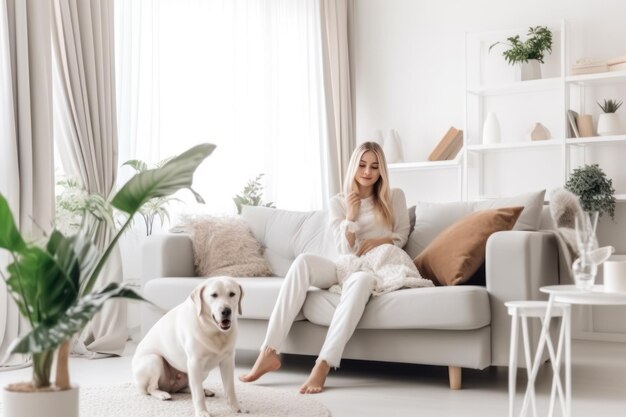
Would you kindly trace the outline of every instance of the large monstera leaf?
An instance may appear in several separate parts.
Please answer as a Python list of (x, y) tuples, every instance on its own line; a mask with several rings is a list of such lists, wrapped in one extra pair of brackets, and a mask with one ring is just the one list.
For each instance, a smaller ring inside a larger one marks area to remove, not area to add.
[[(183, 188), (191, 188), (194, 173), (201, 162), (213, 152), (215, 145), (211, 144), (199, 144), (180, 155), (170, 160), (161, 167), (141, 172), (130, 179), (116, 194), (112, 200), (111, 205), (128, 214), (129, 219), (119, 231), (100, 258), (99, 262), (90, 276), (82, 283), (80, 293), (87, 294), (91, 292), (99, 274), (121, 234), (130, 223), (132, 218), (146, 202), (157, 197), (166, 197)], [(203, 202), (196, 193), (192, 191), (198, 201)]]
[(12, 353), (31, 353), (36, 354), (54, 349), (83, 329), (84, 327), (102, 307), (105, 302), (112, 298), (123, 298), (146, 301), (135, 292), (123, 286), (114, 283), (109, 285), (101, 291), (82, 297), (77, 304), (71, 307), (53, 323), (41, 323), (33, 329), (26, 335), (17, 341), (12, 348)]
[(112, 201), (112, 205), (132, 216), (137, 212), (142, 205), (152, 198), (168, 196), (183, 188), (191, 188), (194, 173), (199, 164), (215, 150), (215, 145), (209, 144), (201, 144), (170, 160), (161, 167), (141, 172), (129, 180), (115, 196)]

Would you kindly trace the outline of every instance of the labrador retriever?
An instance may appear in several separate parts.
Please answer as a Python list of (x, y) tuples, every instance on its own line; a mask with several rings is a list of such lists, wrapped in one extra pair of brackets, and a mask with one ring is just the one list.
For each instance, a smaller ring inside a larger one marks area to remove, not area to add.
[(237, 331), (237, 315), (235, 309), (241, 314), (241, 301), (243, 294), (241, 286), (232, 279), (227, 277), (208, 279), (193, 291), (186, 300), (163, 316), (149, 331), (137, 347), (132, 362), (132, 369), (135, 380), (140, 392), (151, 395), (164, 401), (171, 398), (170, 393), (183, 392), (191, 392), (196, 417), (210, 417), (205, 404), (205, 396), (213, 396), (212, 392), (203, 388), (202, 384), (212, 369), (219, 365), (222, 382), (230, 407), (237, 412), (243, 411), (236, 397), (234, 386), (235, 346)]

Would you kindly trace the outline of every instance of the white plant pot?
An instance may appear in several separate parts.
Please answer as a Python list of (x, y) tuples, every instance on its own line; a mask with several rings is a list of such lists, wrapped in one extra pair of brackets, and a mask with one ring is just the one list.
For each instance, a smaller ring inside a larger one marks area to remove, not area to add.
[(620, 135), (620, 125), (618, 116), (614, 113), (603, 113), (599, 115), (597, 128), (597, 132), (599, 136), (605, 136)]
[(518, 69), (519, 67), (519, 79), (522, 81), (533, 80), (542, 78), (541, 68), (541, 64), (538, 60), (532, 59), (527, 62), (523, 62), (519, 64)]
[(483, 125), (483, 144), (494, 144), (500, 142), (500, 125), (496, 115), (490, 111), (487, 116)]
[(37, 416), (56, 417), (79, 417), (79, 391), (78, 387), (74, 387), (68, 390), (61, 391), (39, 392), (15, 392), (7, 390), (5, 386), (3, 390), (3, 415), (9, 417), (33, 417)]

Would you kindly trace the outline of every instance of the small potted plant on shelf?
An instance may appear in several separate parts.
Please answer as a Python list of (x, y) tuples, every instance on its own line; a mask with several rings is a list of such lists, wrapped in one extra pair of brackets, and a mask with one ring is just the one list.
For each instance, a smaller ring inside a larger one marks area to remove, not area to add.
[(612, 184), (612, 179), (608, 178), (598, 164), (594, 164), (574, 169), (565, 185), (565, 189), (578, 196), (582, 207), (584, 211), (591, 212), (597, 211), (601, 217), (603, 213), (608, 213), (613, 221), (615, 210), (616, 200), (614, 195), (615, 191)]
[(624, 103), (620, 100), (605, 99), (603, 104), (597, 103), (604, 113), (599, 114), (597, 130), (599, 136), (608, 136), (620, 134), (620, 128), (618, 116), (617, 117), (616, 112), (620, 107)]
[(530, 27), (528, 33), (528, 38), (522, 42), (519, 35), (517, 35), (507, 38), (507, 42), (496, 42), (489, 47), (489, 51), (499, 43), (510, 47), (502, 53), (508, 63), (512, 65), (517, 65), (520, 70), (520, 79), (523, 81), (537, 79), (541, 79), (541, 69), (540, 64), (544, 63), (544, 54), (552, 52), (552, 33), (546, 26), (537, 26), (535, 27)]
[[(194, 147), (158, 168), (141, 172), (130, 179), (112, 199), (110, 204), (128, 216), (126, 221), (101, 253), (92, 241), (95, 229), (102, 220), (85, 212), (77, 234), (67, 236), (55, 228), (43, 241), (29, 242), (20, 235), (6, 199), (0, 193), (0, 249), (9, 252), (12, 262), (0, 274), (21, 313), (29, 322), (32, 328), (30, 332), (12, 343), (11, 352), (32, 355), (33, 381), (8, 385), (3, 391), (3, 412), (5, 416), (18, 417), (46, 416), (51, 417), (78, 417), (78, 389), (69, 385), (68, 358), (72, 338), (84, 328), (106, 301), (112, 298), (142, 299), (134, 291), (114, 283), (99, 289), (97, 283), (109, 256), (125, 229), (130, 225), (133, 217), (150, 199), (169, 196), (181, 188), (190, 188), (195, 169), (214, 149), (215, 145), (203, 144)], [(56, 363), (55, 382), (51, 381), (53, 363)]]

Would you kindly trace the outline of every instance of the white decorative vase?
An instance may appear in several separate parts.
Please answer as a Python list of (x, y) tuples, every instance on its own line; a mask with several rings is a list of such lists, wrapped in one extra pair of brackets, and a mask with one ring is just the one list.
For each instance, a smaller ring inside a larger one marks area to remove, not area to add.
[(599, 115), (597, 128), (597, 132), (599, 136), (605, 136), (620, 135), (620, 126), (618, 116), (614, 113), (603, 113)]
[(391, 128), (387, 137), (384, 141), (383, 148), (385, 155), (386, 161), (389, 163), (403, 162), (403, 158), (402, 151), (396, 131)]
[(487, 116), (483, 125), (483, 144), (494, 144), (500, 142), (500, 125), (496, 115), (492, 112), (488, 112)]
[(33, 417), (37, 416), (56, 417), (79, 417), (79, 391), (78, 387), (74, 387), (68, 390), (43, 392), (18, 392), (10, 391), (5, 387), (3, 391), (3, 415), (13, 417)]
[(532, 59), (525, 62), (520, 63), (518, 67), (519, 69), (519, 79), (522, 81), (533, 80), (542, 78), (541, 68), (541, 64), (537, 59)]
[(546, 140), (551, 138), (551, 134), (549, 130), (543, 125), (541, 123), (537, 122), (533, 127), (533, 128), (529, 133), (529, 138), (531, 141), (535, 141)]

